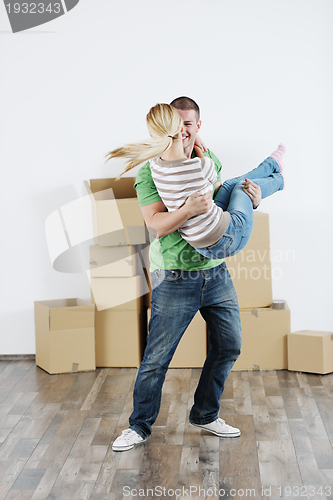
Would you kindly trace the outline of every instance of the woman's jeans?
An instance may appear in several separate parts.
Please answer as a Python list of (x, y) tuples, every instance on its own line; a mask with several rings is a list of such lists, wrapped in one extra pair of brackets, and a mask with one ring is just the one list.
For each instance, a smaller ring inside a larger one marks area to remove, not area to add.
[(162, 387), (168, 367), (178, 344), (186, 329), (198, 310), (207, 323), (211, 347), (208, 353), (194, 397), (194, 403), (189, 416), (191, 422), (204, 425), (217, 419), (220, 406), (220, 400), (226, 379), (234, 363), (240, 354), (241, 342), (241, 330), (239, 309), (237, 296), (225, 262), (214, 268), (200, 271), (168, 270), (157, 270), (152, 273), (152, 283), (153, 287), (151, 316), (144, 358), (139, 369), (133, 393), (133, 412), (129, 419), (130, 427), (137, 431), (143, 438), (151, 435), (151, 427), (157, 417), (160, 408)]
[(214, 199), (217, 206), (230, 213), (231, 219), (228, 228), (222, 237), (216, 244), (209, 247), (201, 248), (195, 248), (198, 252), (208, 258), (213, 259), (229, 257), (238, 253), (246, 246), (252, 232), (253, 224), (253, 207), (252, 202), (248, 195), (242, 190), (242, 184), (247, 177), (261, 187), (262, 199), (267, 197), (284, 187), (284, 181), (283, 177), (280, 173), (280, 165), (271, 157), (269, 157), (256, 168), (247, 174), (225, 181), (219, 190)]

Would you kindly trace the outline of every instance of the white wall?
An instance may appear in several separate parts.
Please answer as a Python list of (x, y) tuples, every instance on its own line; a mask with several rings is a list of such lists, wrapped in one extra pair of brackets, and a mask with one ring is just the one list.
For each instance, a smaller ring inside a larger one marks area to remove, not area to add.
[(66, 203), (83, 195), (83, 179), (116, 176), (121, 170), (120, 163), (104, 165), (104, 155), (111, 149), (127, 141), (146, 137), (145, 114), (155, 102), (168, 102), (178, 95), (190, 95), (202, 108), (202, 137), (224, 164), (223, 178), (240, 174), (254, 167), (274, 150), (281, 140), (286, 146), (286, 190), (263, 202), (260, 210), (270, 213), (271, 247), (274, 273), (273, 294), (274, 299), (286, 299), (291, 309), (292, 330), (307, 329), (332, 330), (331, 292), (332, 266), (332, 175), (333, 89), (332, 60), (332, 37), (333, 3), (329, 0), (167, 0), (129, 0), (121, 2), (81, 0), (72, 11), (52, 22), (21, 33), (11, 34), (4, 6), (0, 4), (1, 90), (1, 207), (2, 219), (1, 272), (2, 294), (1, 301), (0, 354), (26, 354), (35, 352), (33, 301), (69, 297), (90, 298), (89, 285), (84, 275), (60, 273), (52, 270), (46, 244), (44, 224), (49, 214)]

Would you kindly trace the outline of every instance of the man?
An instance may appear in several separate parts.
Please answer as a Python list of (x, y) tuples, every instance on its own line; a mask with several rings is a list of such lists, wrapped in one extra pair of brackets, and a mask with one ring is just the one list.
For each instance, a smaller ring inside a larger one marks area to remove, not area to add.
[[(240, 354), (241, 342), (241, 333), (239, 307), (235, 289), (223, 259), (207, 259), (195, 251), (180, 235), (177, 230), (188, 218), (207, 212), (212, 202), (210, 195), (202, 196), (198, 193), (189, 197), (181, 208), (171, 213), (167, 212), (152, 179), (149, 161), (138, 172), (135, 186), (142, 213), (149, 230), (156, 238), (151, 238), (150, 255), (152, 283), (153, 287), (151, 317), (145, 355), (138, 372), (133, 395), (133, 411), (129, 420), (130, 426), (113, 443), (113, 451), (126, 451), (145, 441), (149, 436), (159, 411), (163, 384), (170, 361), (183, 334), (196, 313), (200, 311), (207, 324), (211, 346), (194, 396), (194, 404), (188, 417), (192, 425), (211, 432), (220, 437), (236, 437), (240, 435), (240, 430), (230, 426), (218, 417), (221, 397), (226, 379), (234, 363)], [(182, 136), (185, 155), (190, 159), (204, 149), (204, 154), (213, 159), (219, 183), (220, 179), (221, 164), (214, 154), (205, 148), (200, 141), (196, 143), (197, 135), (201, 125), (199, 106), (189, 97), (179, 97), (171, 103), (177, 110), (184, 122)], [(251, 197), (258, 204), (260, 194), (254, 184)]]

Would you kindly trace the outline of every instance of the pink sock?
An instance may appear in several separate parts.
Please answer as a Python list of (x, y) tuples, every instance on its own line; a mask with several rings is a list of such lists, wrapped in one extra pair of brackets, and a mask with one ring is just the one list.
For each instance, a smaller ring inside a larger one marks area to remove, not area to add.
[(284, 145), (280, 143), (276, 151), (273, 152), (270, 156), (270, 157), (274, 158), (279, 165), (280, 167), (280, 173), (282, 173), (283, 169), (283, 167), (282, 158), (285, 153), (286, 149)]

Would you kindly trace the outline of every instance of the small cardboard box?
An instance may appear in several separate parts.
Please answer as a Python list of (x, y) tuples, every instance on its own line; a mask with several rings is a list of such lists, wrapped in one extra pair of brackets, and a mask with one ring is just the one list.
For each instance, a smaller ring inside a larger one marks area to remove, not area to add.
[(143, 296), (149, 292), (149, 290), (146, 279), (144, 275), (139, 275), (131, 277), (105, 278), (100, 277), (96, 278), (91, 277), (90, 281), (92, 302), (96, 304), (97, 310), (99, 311), (116, 307), (123, 310), (140, 310), (143, 303)]
[(130, 245), (142, 244), (146, 242), (146, 229), (134, 188), (135, 178), (129, 177), (118, 179), (91, 179), (89, 184), (86, 180), (84, 182), (87, 192), (90, 196), (92, 207), (94, 239), (95, 243), (102, 246), (107, 246)]
[(41, 368), (51, 374), (95, 370), (95, 330), (94, 325), (95, 309), (94, 305), (80, 299), (61, 299), (34, 302), (35, 310), (36, 354), (36, 364)]
[[(191, 368), (202, 367), (205, 361), (207, 354), (207, 336), (206, 323), (199, 312), (197, 312), (184, 334), (177, 348), (169, 367), (172, 368)], [(151, 316), (151, 311), (150, 307), (147, 311), (148, 323)]]
[(139, 367), (142, 359), (146, 333), (146, 319), (140, 311), (119, 309), (118, 307), (100, 311), (96, 311), (96, 323), (95, 327), (96, 331), (96, 367)]
[(254, 212), (254, 224), (252, 233), (248, 243), (244, 249), (234, 256), (225, 259), (228, 269), (233, 281), (237, 294), (240, 308), (245, 309), (255, 307), (266, 307), (272, 305), (272, 286), (271, 273), (270, 250), (269, 223), (269, 218), (268, 214), (259, 212)]
[(100, 277), (133, 277), (140, 271), (140, 259), (138, 253), (138, 247), (128, 245), (107, 247), (96, 245), (92, 245), (90, 248), (90, 276), (95, 278)]
[(329, 332), (306, 330), (289, 333), (288, 338), (288, 370), (306, 372), (320, 374), (325, 374), (333, 372), (333, 332)]
[(261, 369), (265, 370), (272, 369), (286, 369), (288, 365), (287, 354), (287, 336), (290, 332), (290, 310), (286, 303), (284, 309), (274, 309), (271, 307), (263, 308), (243, 309), (240, 311), (243, 343), (241, 353), (233, 368), (235, 370), (246, 370)]

